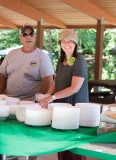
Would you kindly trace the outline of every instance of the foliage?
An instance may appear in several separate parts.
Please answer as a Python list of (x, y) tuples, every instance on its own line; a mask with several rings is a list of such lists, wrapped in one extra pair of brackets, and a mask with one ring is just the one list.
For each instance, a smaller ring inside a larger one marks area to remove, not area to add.
[(77, 29), (78, 39), (78, 50), (85, 58), (87, 62), (88, 70), (88, 79), (94, 79), (94, 69), (95, 55), (96, 35), (96, 30), (92, 29), (86, 30), (88, 29), (79, 29), (78, 31)]
[[(103, 64), (102, 75), (102, 79), (116, 79), (116, 58), (115, 60), (116, 52), (116, 33), (115, 35), (116, 29), (106, 29), (104, 32), (104, 39), (103, 46), (104, 44), (103, 51)], [(92, 29), (86, 30), (88, 29), (78, 29), (80, 30), (76, 30), (76, 31), (78, 35), (78, 51), (86, 58), (88, 67), (89, 74), (88, 75), (89, 79), (93, 79), (94, 77), (94, 67), (95, 57), (96, 37), (96, 30)], [(62, 30), (58, 29), (51, 30), (48, 29), (44, 31), (44, 42), (43, 49), (47, 50), (49, 53), (54, 69), (56, 69), (57, 62), (59, 57), (60, 50), (60, 46), (58, 43), (59, 35), (61, 31)], [(18, 37), (19, 35), (19, 31), (15, 30), (0, 30), (0, 49), (2, 50), (8, 48), (17, 46), (21, 45), (21, 44)]]
[(19, 35), (19, 31), (15, 30), (0, 30), (0, 50), (1, 50), (13, 47), (20, 45), (21, 45), (21, 44), (18, 37)]
[(44, 39), (43, 48), (49, 52), (51, 60), (52, 60), (52, 63), (55, 71), (57, 63), (59, 56), (60, 46), (58, 44), (59, 35), (61, 31), (62, 30), (53, 29), (55, 30), (50, 30), (46, 29), (44, 32)]
[(92, 29), (91, 30), (79, 29), (81, 30), (77, 30), (78, 38), (78, 46), (79, 44), (78, 48), (79, 52), (83, 53), (85, 56), (86, 54), (93, 55), (95, 52), (95, 48), (96, 40), (95, 42), (96, 38), (96, 30)]
[(105, 79), (116, 79), (116, 58), (115, 60), (116, 54), (116, 33), (115, 35), (116, 29), (108, 29), (104, 31), (104, 52), (106, 57), (107, 55), (107, 59), (103, 64), (103, 71), (102, 78)]

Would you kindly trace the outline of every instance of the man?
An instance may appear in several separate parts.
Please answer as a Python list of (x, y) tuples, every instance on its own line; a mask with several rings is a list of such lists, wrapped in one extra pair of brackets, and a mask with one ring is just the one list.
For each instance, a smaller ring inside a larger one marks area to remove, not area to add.
[[(15, 49), (9, 52), (0, 66), (0, 94), (4, 93), (5, 94), (11, 97), (16, 97), (20, 99), (21, 100), (31, 100), (35, 101), (35, 94), (37, 93), (46, 94), (53, 80), (54, 71), (49, 56), (44, 52), (35, 46), (34, 44), (36, 40), (36, 36), (34, 32), (34, 28), (32, 25), (26, 24), (20, 28), (20, 34), (19, 38), (23, 46), (22, 48)], [(32, 156), (30, 159), (34, 160), (37, 158)]]
[(48, 55), (34, 45), (34, 44), (36, 40), (36, 36), (34, 32), (34, 28), (32, 25), (26, 24), (20, 28), (20, 34), (19, 38), (23, 46), (22, 48), (15, 49), (9, 52), (0, 66), (0, 94), (4, 93), (5, 94), (11, 97), (16, 97), (20, 99), (21, 100), (31, 100), (35, 101), (35, 94), (38, 93), (45, 94), (48, 90), (53, 80), (53, 76), (54, 72), (51, 62), (51, 61)]

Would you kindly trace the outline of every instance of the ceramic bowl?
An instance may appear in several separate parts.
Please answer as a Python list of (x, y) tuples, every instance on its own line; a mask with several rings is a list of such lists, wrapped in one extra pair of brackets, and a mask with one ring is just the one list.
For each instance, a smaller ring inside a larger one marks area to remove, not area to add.
[(21, 101), (20, 100), (19, 105), (26, 104), (34, 104), (36, 102), (32, 101)]
[(67, 103), (51, 103), (49, 104), (48, 105), (48, 109), (50, 109), (53, 113), (53, 108), (56, 106), (60, 106), (58, 107), (63, 106), (73, 106), (71, 104)]
[(4, 94), (0, 94), (0, 100), (5, 100), (5, 97), (9, 97), (8, 96)]
[(12, 97), (5, 97), (6, 103), (8, 105), (18, 105), (20, 101), (20, 99)]
[(9, 115), (9, 106), (7, 105), (0, 105), (0, 120), (5, 120)]
[(52, 119), (52, 128), (66, 130), (71, 130), (78, 129), (79, 127), (79, 120), (80, 112), (80, 108), (78, 108), (74, 106), (57, 106), (53, 108)]
[(51, 123), (51, 110), (47, 109), (37, 108), (33, 108), (30, 106), (19, 106), (18, 108), (17, 106), (16, 113), (17, 120), (18, 120), (25, 123), (25, 124), (35, 126), (43, 126), (50, 125)]

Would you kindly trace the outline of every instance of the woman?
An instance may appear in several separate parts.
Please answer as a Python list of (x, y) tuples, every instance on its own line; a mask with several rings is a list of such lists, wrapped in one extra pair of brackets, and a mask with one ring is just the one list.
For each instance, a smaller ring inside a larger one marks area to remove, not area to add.
[[(71, 103), (74, 107), (75, 103), (84, 103), (89, 101), (88, 98), (88, 76), (87, 65), (85, 60), (84, 57), (77, 52), (77, 36), (76, 32), (72, 29), (67, 29), (63, 31), (62, 31), (60, 36), (59, 43), (61, 47), (61, 53), (60, 58), (57, 65), (55, 80), (48, 92), (49, 94), (49, 96), (45, 98), (38, 101), (39, 104), (45, 107), (46, 106), (51, 102), (54, 100), (54, 102)], [(79, 155), (76, 155), (68, 151), (66, 151), (58, 153), (58, 159), (61, 160), (79, 160), (86, 159), (86, 158)]]

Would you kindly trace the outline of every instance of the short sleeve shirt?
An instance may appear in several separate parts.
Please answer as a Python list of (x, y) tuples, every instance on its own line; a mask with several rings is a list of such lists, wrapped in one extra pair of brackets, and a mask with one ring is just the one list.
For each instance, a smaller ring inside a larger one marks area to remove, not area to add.
[(0, 73), (6, 76), (7, 77), (6, 94), (13, 97), (17, 97), (21, 99), (25, 99), (28, 97), (30, 97), (29, 101), (30, 100), (32, 100), (35, 94), (38, 93), (42, 86), (43, 82), (42, 83), (42, 78), (49, 76), (54, 74), (54, 72), (51, 61), (48, 55), (44, 52), (38, 48), (34, 51), (30, 53), (25, 54), (27, 53), (22, 52), (21, 48), (19, 48), (9, 52), (7, 56), (5, 58), (0, 67)]
[(58, 65), (56, 71), (55, 88), (55, 92), (61, 91), (62, 90), (70, 86), (71, 86), (72, 78), (74, 76), (82, 77), (84, 78), (84, 82), (83, 82), (82, 86), (79, 91), (71, 96), (65, 98), (59, 99), (61, 100), (55, 100), (58, 102), (71, 103), (69, 104), (75, 105), (75, 103), (81, 103), (88, 102), (88, 71), (86, 62), (83, 56), (79, 54), (78, 55), (75, 59), (75, 61), (73, 65), (71, 66), (67, 65), (63, 65), (63, 63), (62, 62), (58, 62)]

